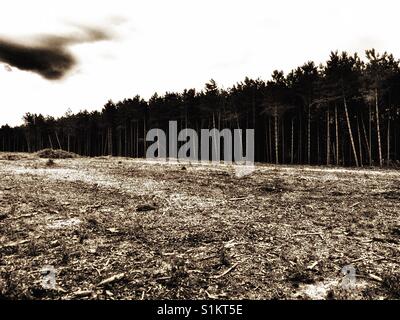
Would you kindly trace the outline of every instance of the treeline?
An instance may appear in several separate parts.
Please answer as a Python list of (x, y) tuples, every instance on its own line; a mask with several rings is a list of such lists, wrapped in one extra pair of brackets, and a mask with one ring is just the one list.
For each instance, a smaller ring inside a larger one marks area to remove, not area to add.
[(32, 152), (45, 148), (59, 148), (87, 156), (110, 155), (132, 157), (143, 157), (148, 144), (145, 140), (146, 133), (152, 128), (159, 128), (168, 132), (168, 122), (175, 119), (178, 123), (178, 129), (191, 128), (198, 132), (206, 128), (255, 129), (255, 160), (261, 162), (293, 164), (330, 164), (347, 166), (388, 165), (400, 161), (400, 73), (399, 62), (389, 53), (379, 54), (373, 50), (367, 50), (364, 61), (356, 54), (332, 52), (328, 61), (319, 67), (311, 61), (286, 74), (275, 70), (270, 81), (246, 79), (227, 90), (220, 89), (212, 79), (200, 93), (193, 89), (185, 90), (181, 93), (167, 93), (162, 96), (156, 94), (147, 101), (138, 96), (115, 103), (110, 100), (101, 111), (83, 112), (75, 114), (68, 113), (60, 118), (27, 113), (24, 117), (24, 125), (13, 128), (6, 126), (0, 127), (0, 151)]

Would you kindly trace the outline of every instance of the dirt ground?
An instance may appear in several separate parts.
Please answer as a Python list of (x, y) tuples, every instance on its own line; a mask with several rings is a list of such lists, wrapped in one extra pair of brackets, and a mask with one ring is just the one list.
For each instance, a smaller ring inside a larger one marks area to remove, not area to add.
[[(255, 174), (238, 179), (230, 165), (211, 166), (195, 164), (154, 163), (143, 160), (101, 157), (46, 160), (33, 155), (0, 153), (0, 298), (11, 299), (395, 299), (400, 298), (400, 171), (369, 169), (354, 170), (335, 168), (258, 165)], [(44, 266), (52, 266), (56, 273), (56, 287), (48, 290), (42, 287)], [(342, 268), (348, 270), (352, 265), (356, 274), (350, 287), (344, 287)]]

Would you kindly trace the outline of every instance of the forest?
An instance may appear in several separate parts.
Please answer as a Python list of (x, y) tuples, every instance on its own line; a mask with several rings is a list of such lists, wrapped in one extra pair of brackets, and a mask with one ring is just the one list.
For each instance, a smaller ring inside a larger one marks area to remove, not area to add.
[(147, 147), (146, 134), (151, 128), (159, 128), (168, 131), (168, 122), (174, 120), (178, 122), (178, 131), (184, 128), (192, 128), (198, 132), (202, 129), (255, 129), (255, 161), (280, 164), (297, 164), (351, 166), (398, 166), (400, 159), (400, 62), (390, 53), (379, 53), (372, 49), (365, 52), (365, 58), (345, 52), (332, 52), (327, 62), (319, 66), (310, 61), (286, 74), (281, 71), (274, 71), (270, 80), (254, 79), (247, 78), (228, 89), (221, 89), (213, 79), (208, 82), (203, 90), (187, 89), (180, 93), (168, 92), (161, 96), (156, 93), (147, 101), (138, 95), (118, 102), (108, 101), (100, 111), (82, 111), (76, 114), (69, 112), (59, 118), (37, 114), (27, 113), (23, 116), (24, 124), (13, 128), (4, 124), (0, 129), (0, 151), (15, 152), (35, 152), (45, 148), (62, 149), (89, 157), (106, 155), (143, 158)]

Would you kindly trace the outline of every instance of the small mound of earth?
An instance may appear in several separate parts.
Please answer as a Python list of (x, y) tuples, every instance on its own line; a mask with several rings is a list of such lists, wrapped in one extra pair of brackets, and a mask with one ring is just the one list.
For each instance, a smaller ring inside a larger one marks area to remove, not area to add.
[(51, 149), (44, 149), (42, 150), (37, 152), (36, 155), (41, 158), (54, 159), (63, 159), (74, 158), (78, 157), (78, 155), (74, 153), (70, 152), (60, 149), (55, 150)]
[(11, 154), (7, 153), (5, 154), (0, 154), (0, 160), (15, 161), (20, 160), (24, 158), (27, 158), (19, 154)]

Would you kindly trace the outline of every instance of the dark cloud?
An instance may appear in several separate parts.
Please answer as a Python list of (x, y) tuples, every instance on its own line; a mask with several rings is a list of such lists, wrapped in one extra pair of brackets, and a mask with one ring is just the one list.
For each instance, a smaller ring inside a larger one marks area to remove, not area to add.
[(76, 59), (68, 49), (69, 46), (76, 44), (87, 43), (111, 39), (112, 37), (109, 33), (103, 30), (96, 28), (77, 26), (77, 32), (62, 36), (48, 35), (42, 35), (33, 39), (29, 44), (25, 43), (21, 43), (0, 38), (0, 61), (24, 71), (28, 71), (36, 73), (49, 80), (57, 80), (62, 78), (73, 68), (76, 63)]
[(75, 58), (65, 49), (61, 47), (52, 47), (40, 46), (36, 47), (23, 45), (3, 40), (0, 39), (0, 61), (4, 62), (21, 70), (33, 72), (39, 74), (45, 78), (51, 80), (57, 80), (62, 78), (76, 63)]

